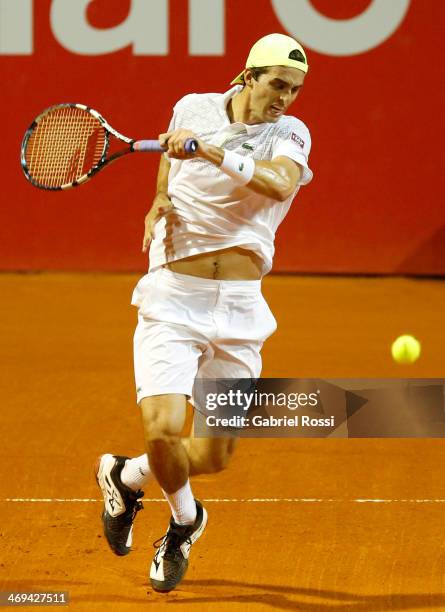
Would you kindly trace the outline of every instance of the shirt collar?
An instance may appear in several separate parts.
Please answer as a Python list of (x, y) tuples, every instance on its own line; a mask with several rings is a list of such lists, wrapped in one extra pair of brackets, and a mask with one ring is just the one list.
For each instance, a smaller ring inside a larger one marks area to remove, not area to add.
[[(232, 128), (234, 132), (238, 132), (245, 130), (248, 135), (253, 135), (258, 133), (262, 131), (269, 123), (262, 123), (250, 125), (251, 124), (245, 124), (241, 122), (237, 122), (235, 123), (228, 123), (227, 127)], [(223, 94), (221, 100), (221, 110), (224, 112), (228, 120), (227, 111), (227, 106), (229, 101), (237, 94), (242, 91), (243, 87), (242, 85), (235, 85)]]

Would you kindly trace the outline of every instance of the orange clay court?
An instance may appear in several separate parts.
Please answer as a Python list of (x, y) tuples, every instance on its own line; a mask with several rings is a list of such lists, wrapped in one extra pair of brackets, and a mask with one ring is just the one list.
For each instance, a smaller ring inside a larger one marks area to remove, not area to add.
[[(193, 479), (194, 494), (204, 501), (209, 513), (209, 526), (192, 553), (187, 577), (176, 590), (164, 596), (151, 591), (146, 576), (153, 553), (152, 542), (162, 536), (170, 513), (159, 489), (152, 484), (145, 492), (145, 507), (136, 520), (134, 549), (129, 557), (114, 557), (102, 537), (101, 502), (92, 474), (95, 457), (105, 451), (136, 456), (143, 451), (141, 426), (135, 405), (132, 366), (132, 335), (137, 312), (128, 304), (137, 275), (5, 274), (0, 277), (3, 359), (1, 391), (3, 444), (1, 452), (0, 591), (70, 591), (70, 609), (119, 611), (142, 610), (445, 610), (445, 443), (439, 439), (242, 439), (228, 469), (220, 474)], [(272, 276), (264, 280), (264, 293), (278, 321), (278, 330), (263, 348), (264, 377), (445, 377), (443, 311), (445, 288), (443, 281), (421, 279)], [(390, 359), (389, 344), (401, 333), (411, 333), (422, 341), (422, 358), (412, 366), (398, 366)]]

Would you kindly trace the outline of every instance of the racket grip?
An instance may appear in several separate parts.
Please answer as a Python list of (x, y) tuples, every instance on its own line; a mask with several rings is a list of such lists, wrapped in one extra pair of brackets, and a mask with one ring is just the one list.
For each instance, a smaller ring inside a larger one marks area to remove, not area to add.
[[(151, 152), (160, 153), (166, 150), (160, 145), (158, 140), (141, 140), (133, 143), (132, 148), (133, 151), (142, 152)], [(186, 140), (184, 146), (186, 153), (193, 153), (197, 151), (198, 147), (198, 142), (194, 139), (191, 138)]]

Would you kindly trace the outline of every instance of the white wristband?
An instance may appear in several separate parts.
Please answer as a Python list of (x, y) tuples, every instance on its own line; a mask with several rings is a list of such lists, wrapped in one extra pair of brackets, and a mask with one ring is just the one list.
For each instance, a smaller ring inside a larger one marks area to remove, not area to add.
[(220, 166), (220, 169), (233, 178), (240, 185), (247, 185), (251, 180), (255, 171), (255, 163), (253, 159), (249, 157), (245, 157), (234, 152), (225, 150), (223, 161)]

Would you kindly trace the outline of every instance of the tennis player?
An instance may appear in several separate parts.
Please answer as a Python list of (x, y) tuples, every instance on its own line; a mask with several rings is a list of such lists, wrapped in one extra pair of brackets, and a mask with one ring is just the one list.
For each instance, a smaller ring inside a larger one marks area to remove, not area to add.
[[(131, 302), (138, 307), (138, 322), (134, 338), (134, 359), (137, 401), (141, 409), (147, 454), (133, 459), (106, 454), (99, 458), (96, 467), (97, 481), (104, 495), (103, 528), (110, 547), (118, 555), (127, 555), (131, 550), (133, 521), (141, 506), (142, 487), (154, 478), (160, 485), (173, 513), (166, 535), (153, 544), (157, 550), (150, 568), (150, 581), (156, 591), (169, 591), (177, 586), (186, 572), (191, 545), (202, 535), (207, 523), (207, 511), (192, 493), (189, 476), (224, 470), (234, 449), (234, 438), (211, 438), (179, 438), (185, 420), (186, 400), (191, 397), (195, 378), (259, 378), (261, 371), (261, 349), (265, 340), (276, 330), (276, 322), (262, 295), (261, 278), (271, 270), (275, 234), (301, 185), (307, 184), (313, 178), (307, 162), (312, 141), (307, 126), (297, 118), (285, 114), (301, 90), (308, 68), (305, 51), (298, 42), (283, 34), (271, 34), (258, 40), (250, 51), (245, 68), (232, 82), (233, 87), (225, 93), (188, 94), (176, 104), (168, 131), (158, 137), (166, 149), (159, 168), (156, 197), (146, 218), (143, 251), (149, 247), (150, 271), (137, 284)], [(199, 146), (195, 154), (186, 154), (183, 143), (189, 138), (196, 138)]]

